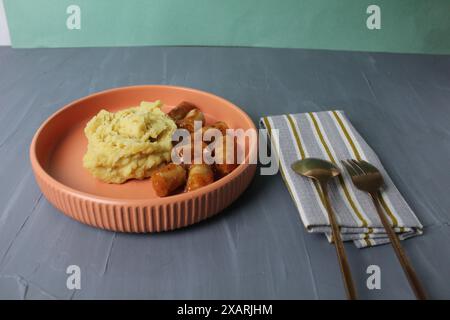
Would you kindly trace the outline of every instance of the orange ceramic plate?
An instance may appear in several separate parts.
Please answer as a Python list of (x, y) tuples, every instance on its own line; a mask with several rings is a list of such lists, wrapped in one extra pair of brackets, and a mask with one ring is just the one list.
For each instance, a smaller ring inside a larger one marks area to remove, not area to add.
[[(38, 130), (33, 139), (30, 149), (31, 164), (37, 181), (45, 197), (56, 207), (67, 215), (86, 224), (110, 230), (128, 232), (153, 232), (171, 230), (193, 224), (219, 212), (232, 203), (246, 188), (254, 176), (256, 165), (246, 161), (238, 166), (232, 173), (209, 185), (194, 191), (163, 198), (156, 197), (150, 179), (142, 180), (132, 180), (120, 185), (104, 183), (94, 178), (82, 165), (82, 158), (87, 148), (87, 140), (83, 131), (87, 122), (102, 109), (116, 111), (127, 107), (139, 105), (140, 101), (150, 101), (161, 100), (164, 104), (163, 110), (166, 111), (184, 100), (194, 103), (204, 112), (208, 123), (218, 120), (226, 121), (230, 128), (255, 129), (254, 124), (247, 114), (230, 102), (217, 96), (194, 89), (170, 86), (146, 85), (119, 88), (105, 91), (88, 96), (71, 103), (52, 115)], [(256, 141), (245, 147), (246, 159), (258, 150)]]

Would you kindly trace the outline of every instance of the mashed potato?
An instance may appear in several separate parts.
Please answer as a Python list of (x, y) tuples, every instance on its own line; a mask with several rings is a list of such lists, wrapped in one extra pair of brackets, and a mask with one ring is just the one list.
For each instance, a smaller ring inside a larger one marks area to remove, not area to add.
[(88, 122), (84, 131), (88, 141), (87, 151), (83, 159), (83, 165), (95, 177), (107, 183), (122, 183), (130, 179), (142, 179), (150, 176), (152, 170), (162, 163), (169, 161), (172, 147), (171, 137), (176, 128), (175, 122), (160, 110), (161, 102), (157, 101), (153, 103), (147, 102), (141, 102), (140, 106), (128, 108), (114, 113), (102, 110)]

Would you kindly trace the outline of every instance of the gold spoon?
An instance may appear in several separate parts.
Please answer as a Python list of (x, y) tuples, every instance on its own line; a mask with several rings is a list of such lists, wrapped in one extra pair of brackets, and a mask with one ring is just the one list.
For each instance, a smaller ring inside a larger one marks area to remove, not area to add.
[(311, 158), (307, 158), (295, 162), (290, 166), (295, 172), (303, 176), (313, 179), (319, 183), (322, 194), (323, 201), (324, 201), (332, 231), (332, 237), (335, 247), (348, 299), (354, 300), (357, 299), (356, 290), (352, 279), (351, 272), (345, 252), (340, 233), (340, 228), (337, 221), (329, 200), (328, 191), (328, 181), (332, 178), (340, 175), (340, 170), (332, 163), (323, 159)]

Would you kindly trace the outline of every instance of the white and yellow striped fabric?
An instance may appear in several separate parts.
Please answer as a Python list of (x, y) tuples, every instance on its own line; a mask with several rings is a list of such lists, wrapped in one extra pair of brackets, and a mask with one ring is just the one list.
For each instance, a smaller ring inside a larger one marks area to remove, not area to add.
[(260, 122), (261, 127), (266, 128), (272, 136), (276, 129), (280, 139), (274, 139), (275, 147), (280, 163), (280, 170), (286, 185), (298, 209), (302, 222), (309, 232), (324, 232), (330, 242), (330, 229), (325, 208), (320, 195), (319, 186), (311, 180), (298, 175), (291, 169), (291, 165), (294, 161), (308, 157), (322, 158), (330, 161), (341, 168), (342, 175), (330, 182), (330, 199), (341, 228), (342, 237), (344, 241), (353, 241), (358, 248), (366, 247), (388, 243), (389, 241), (376, 212), (375, 208), (368, 194), (357, 189), (339, 161), (350, 158), (366, 160), (376, 166), (384, 176), (385, 186), (382, 193), (382, 205), (392, 224), (402, 239), (421, 234), (423, 228), (420, 222), (403, 198), (384, 169), (379, 159), (372, 149), (362, 138), (350, 123), (342, 111), (324, 111), (307, 113), (272, 116), (263, 117)]

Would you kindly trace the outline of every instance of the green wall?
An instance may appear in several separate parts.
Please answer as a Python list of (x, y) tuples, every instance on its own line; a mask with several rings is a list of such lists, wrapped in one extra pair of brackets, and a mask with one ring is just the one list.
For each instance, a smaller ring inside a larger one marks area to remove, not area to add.
[[(450, 0), (244, 0), (57, 0), (4, 0), (13, 47), (59, 47), (104, 46), (174, 45), (253, 46), (266, 47), (310, 48), (417, 53), (450, 53)], [(371, 3), (381, 7), (381, 30), (369, 30), (366, 25), (367, 14), (366, 9)], [(81, 10), (81, 30), (70, 30), (65, 26), (68, 15), (65, 11), (69, 5), (78, 5)]]

